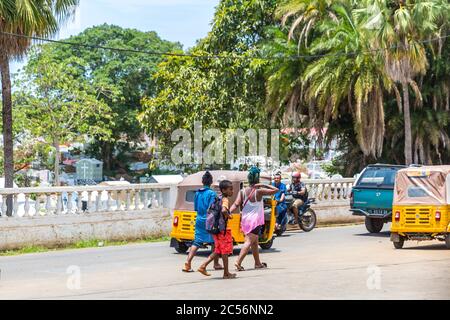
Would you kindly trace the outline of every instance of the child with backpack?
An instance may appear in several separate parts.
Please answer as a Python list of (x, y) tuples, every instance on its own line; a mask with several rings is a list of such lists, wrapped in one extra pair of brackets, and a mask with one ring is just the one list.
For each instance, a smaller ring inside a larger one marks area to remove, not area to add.
[(233, 186), (230, 180), (222, 180), (219, 185), (221, 196), (217, 197), (215, 201), (211, 206), (208, 211), (206, 227), (207, 231), (213, 234), (215, 248), (213, 253), (208, 258), (200, 267), (198, 271), (206, 276), (211, 276), (206, 270), (209, 263), (219, 256), (221, 256), (223, 261), (224, 272), (223, 279), (232, 279), (236, 277), (236, 274), (230, 273), (229, 270), (228, 256), (233, 253), (233, 241), (231, 233), (231, 229), (227, 228), (227, 221), (232, 218), (229, 208), (230, 208), (230, 198), (233, 194)]

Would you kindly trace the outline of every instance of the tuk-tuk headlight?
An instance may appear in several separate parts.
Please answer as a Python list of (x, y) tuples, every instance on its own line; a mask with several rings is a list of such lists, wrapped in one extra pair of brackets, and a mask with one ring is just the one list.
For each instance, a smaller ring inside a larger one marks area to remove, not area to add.
[(440, 221), (441, 219), (441, 212), (440, 211), (436, 211), (435, 214), (435, 219), (436, 221)]
[(178, 216), (175, 216), (173, 222), (173, 226), (176, 227), (178, 226), (179, 218)]
[(398, 221), (396, 222), (400, 221), (400, 211), (395, 211), (395, 221)]

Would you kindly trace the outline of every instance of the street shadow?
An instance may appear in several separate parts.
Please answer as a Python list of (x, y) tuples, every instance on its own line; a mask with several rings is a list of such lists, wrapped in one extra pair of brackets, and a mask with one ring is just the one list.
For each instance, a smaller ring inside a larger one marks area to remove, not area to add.
[(381, 238), (389, 238), (390, 236), (390, 231), (381, 231), (383, 232), (375, 233), (368, 233), (354, 234), (354, 236), (370, 237)]
[(409, 250), (426, 251), (439, 250), (446, 251), (444, 250), (450, 251), (446, 246), (445, 243), (436, 243), (428, 245), (414, 246), (408, 246), (408, 241), (405, 241), (405, 246), (401, 249), (399, 250)]
[[(195, 256), (200, 257), (208, 257), (212, 252), (211, 250), (205, 249), (199, 249), (196, 254)], [(265, 249), (263, 249), (259, 248), (259, 253), (261, 254), (274, 253), (281, 252), (281, 251), (275, 248)], [(236, 257), (240, 254), (241, 248), (234, 248), (233, 250), (233, 254), (228, 257), (231, 257), (236, 256)], [(183, 255), (187, 257), (188, 253), (181, 253), (173, 252), (174, 255)], [(251, 251), (246, 255), (252, 255)]]

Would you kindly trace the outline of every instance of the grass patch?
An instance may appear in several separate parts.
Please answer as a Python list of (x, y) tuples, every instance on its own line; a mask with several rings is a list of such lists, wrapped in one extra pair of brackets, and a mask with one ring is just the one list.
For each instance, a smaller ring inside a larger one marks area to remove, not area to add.
[(0, 251), (0, 256), (13, 256), (34, 253), (38, 253), (54, 251), (70, 249), (94, 248), (96, 247), (119, 246), (136, 243), (143, 243), (162, 242), (171, 240), (169, 236), (158, 236), (156, 237), (151, 237), (139, 239), (131, 240), (113, 240), (113, 241), (93, 239), (89, 240), (83, 240), (70, 244), (61, 245), (56, 247), (35, 246), (35, 245), (28, 246), (18, 249)]

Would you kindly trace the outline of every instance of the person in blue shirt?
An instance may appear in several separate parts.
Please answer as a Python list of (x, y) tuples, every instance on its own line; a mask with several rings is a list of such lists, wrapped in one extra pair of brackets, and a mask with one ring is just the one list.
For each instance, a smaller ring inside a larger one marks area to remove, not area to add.
[[(193, 272), (191, 265), (193, 259), (198, 249), (205, 244), (209, 244), (213, 245), (214, 241), (212, 235), (206, 231), (206, 218), (208, 209), (216, 198), (216, 192), (211, 189), (211, 186), (213, 182), (213, 178), (210, 172), (206, 171), (202, 178), (203, 187), (196, 192), (194, 200), (194, 209), (197, 213), (196, 220), (194, 241), (191, 246), (186, 262), (182, 271), (187, 272)], [(219, 263), (219, 257), (216, 257), (214, 261), (214, 267), (216, 270), (220, 270), (224, 268)]]
[(287, 188), (285, 184), (281, 182), (281, 175), (282, 174), (278, 173), (274, 175), (274, 182), (271, 184), (275, 187), (279, 189), (279, 190), (274, 196), (274, 200), (278, 201), (277, 202), (276, 209), (277, 218), (276, 221), (276, 228), (278, 231), (285, 222), (285, 219), (287, 211), (287, 206), (285, 202), (285, 194), (287, 190)]

